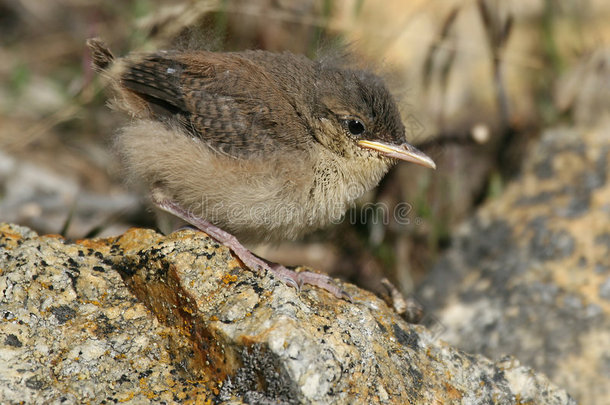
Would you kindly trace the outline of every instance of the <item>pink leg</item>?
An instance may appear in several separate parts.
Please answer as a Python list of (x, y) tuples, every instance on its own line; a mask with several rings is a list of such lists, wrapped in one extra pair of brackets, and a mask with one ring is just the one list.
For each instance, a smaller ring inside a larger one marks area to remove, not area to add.
[(256, 256), (240, 243), (235, 236), (223, 230), (206, 220), (193, 215), (190, 211), (185, 210), (177, 204), (172, 201), (164, 199), (157, 199), (153, 192), (152, 200), (158, 207), (180, 218), (196, 227), (232, 250), (239, 259), (249, 268), (254, 271), (259, 271), (263, 269), (270, 271), (278, 277), (285, 283), (299, 290), (303, 284), (309, 284), (324, 289), (339, 298), (351, 299), (349, 295), (334, 284), (333, 280), (327, 275), (310, 272), (296, 272), (276, 263), (270, 263)]

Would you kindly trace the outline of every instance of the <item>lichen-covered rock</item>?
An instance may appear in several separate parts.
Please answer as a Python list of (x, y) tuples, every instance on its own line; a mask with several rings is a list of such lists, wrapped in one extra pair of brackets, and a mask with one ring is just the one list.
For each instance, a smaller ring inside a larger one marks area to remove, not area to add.
[(27, 228), (4, 225), (0, 227), (0, 403), (62, 403), (66, 404), (83, 403), (147, 402), (150, 398), (168, 403), (187, 397), (196, 398), (207, 393), (198, 381), (186, 378), (185, 370), (172, 359), (172, 352), (167, 348), (187, 344), (187, 339), (177, 336), (169, 327), (160, 325), (156, 318), (126, 289), (123, 281), (98, 248), (108, 246), (88, 241), (73, 244), (55, 236), (39, 237)]
[(202, 233), (186, 230), (165, 237), (148, 230), (132, 230), (117, 238), (69, 242), (55, 236), (39, 236), (23, 227), (0, 225), (0, 403), (166, 402), (241, 401), (252, 403), (391, 403), (574, 404), (564, 391), (552, 385), (546, 378), (509, 357), (494, 363), (482, 357), (465, 354), (440, 341), (423, 327), (407, 324), (374, 295), (349, 285), (345, 287), (353, 298), (353, 303), (338, 299), (322, 290), (306, 287), (300, 293), (268, 275), (260, 276), (242, 268), (229, 252)]
[(523, 363), (546, 374), (557, 384), (565, 388), (583, 404), (610, 404), (610, 181), (610, 122), (606, 121), (593, 130), (563, 128), (548, 130), (532, 151), (519, 178), (507, 187), (502, 196), (483, 207), (474, 219), (465, 224), (452, 243), (452, 249), (441, 259), (419, 292), (427, 308), (445, 328), (442, 338), (468, 352), (482, 354), (493, 359), (504, 354), (514, 355)]

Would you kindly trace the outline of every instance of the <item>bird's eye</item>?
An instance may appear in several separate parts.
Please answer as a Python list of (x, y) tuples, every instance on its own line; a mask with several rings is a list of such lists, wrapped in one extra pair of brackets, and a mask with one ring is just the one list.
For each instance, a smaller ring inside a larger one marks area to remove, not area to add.
[(364, 133), (366, 129), (364, 124), (358, 119), (352, 118), (350, 118), (343, 121), (346, 128), (350, 133), (351, 134), (355, 136), (359, 136), (363, 134)]

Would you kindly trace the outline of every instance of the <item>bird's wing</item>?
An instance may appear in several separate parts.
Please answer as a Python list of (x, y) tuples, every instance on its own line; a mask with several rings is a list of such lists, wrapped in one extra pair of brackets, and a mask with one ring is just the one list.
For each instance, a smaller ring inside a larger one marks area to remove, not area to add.
[(280, 84), (263, 66), (239, 55), (202, 52), (193, 53), (159, 52), (128, 63), (120, 79), (121, 86), (134, 93), (147, 103), (153, 117), (180, 123), (190, 134), (199, 138), (216, 151), (236, 157), (270, 153), (282, 146), (290, 148), (305, 148), (303, 134), (307, 134), (306, 123), (299, 118), (289, 94), (279, 88)]

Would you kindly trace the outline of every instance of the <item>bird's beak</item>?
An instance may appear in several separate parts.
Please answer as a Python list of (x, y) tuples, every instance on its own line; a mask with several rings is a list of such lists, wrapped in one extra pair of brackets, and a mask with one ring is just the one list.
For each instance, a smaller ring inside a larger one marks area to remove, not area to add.
[(384, 156), (411, 162), (432, 169), (436, 169), (436, 165), (432, 159), (422, 152), (413, 146), (407, 143), (404, 143), (400, 145), (395, 145), (382, 142), (365, 140), (361, 140), (357, 142), (359, 146), (380, 152)]

